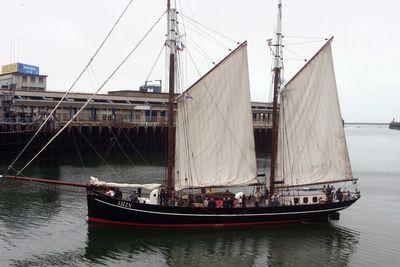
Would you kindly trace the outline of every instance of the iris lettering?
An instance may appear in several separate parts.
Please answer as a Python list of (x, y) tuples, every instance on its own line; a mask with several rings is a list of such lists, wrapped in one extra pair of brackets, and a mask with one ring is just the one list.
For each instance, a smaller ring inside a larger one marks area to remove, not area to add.
[(131, 208), (131, 206), (132, 208), (131, 203), (123, 201), (118, 201), (118, 206), (124, 207), (128, 207)]

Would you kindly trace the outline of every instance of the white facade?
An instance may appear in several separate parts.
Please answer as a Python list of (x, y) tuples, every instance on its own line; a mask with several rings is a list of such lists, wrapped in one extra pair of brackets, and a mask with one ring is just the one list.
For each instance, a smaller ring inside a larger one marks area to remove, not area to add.
[(18, 73), (9, 73), (7, 74), (0, 74), (0, 88), (3, 89), (15, 90), (36, 91), (46, 91), (46, 83), (47, 75), (30, 75)]

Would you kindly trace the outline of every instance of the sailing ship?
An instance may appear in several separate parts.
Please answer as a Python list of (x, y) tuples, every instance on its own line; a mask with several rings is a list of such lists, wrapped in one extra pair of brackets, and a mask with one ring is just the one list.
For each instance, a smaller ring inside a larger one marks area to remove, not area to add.
[[(278, 6), (278, 24), (274, 46), (272, 147), (269, 185), (257, 173), (251, 109), (249, 78), (246, 41), (241, 44), (190, 87), (177, 97), (175, 92), (177, 60), (180, 42), (177, 25), (177, 12), (168, 1), (167, 10), (169, 61), (168, 151), (166, 184), (122, 184), (101, 182), (92, 176), (90, 184), (84, 186), (87, 190), (88, 221), (92, 223), (118, 224), (139, 227), (172, 228), (198, 228), (231, 227), (337, 219), (338, 212), (354, 204), (360, 197), (359, 191), (346, 191), (336, 199), (332, 199), (329, 184), (352, 184), (357, 181), (352, 174), (336, 87), (330, 39), (305, 65), (292, 79), (283, 86), (281, 77), (282, 61), (281, 51), (282, 45), (281, 19), (282, 5), (280, 0)], [(122, 187), (139, 188), (149, 191), (149, 197), (125, 198), (109, 189)], [(256, 188), (253, 198), (246, 198), (244, 191), (248, 188)], [(209, 203), (223, 200), (231, 203), (220, 206), (203, 203), (205, 198)], [(24, 180), (36, 181), (32, 178), (19, 177)], [(327, 190), (322, 191), (321, 185), (328, 185)], [(236, 190), (236, 194), (230, 193), (227, 189)], [(192, 193), (197, 189), (201, 190), (199, 194)], [(262, 197), (261, 192), (269, 192)]]
[(400, 130), (400, 122), (396, 122), (394, 117), (392, 121), (391, 121), (389, 125), (389, 129), (395, 129)]
[[(282, 6), (279, 2), (278, 24), (274, 72), (273, 135), (269, 192), (271, 196), (263, 203), (240, 205), (236, 207), (219, 207), (196, 205), (190, 201), (191, 195), (184, 191), (196, 188), (226, 188), (256, 185), (259, 189), (263, 185), (258, 181), (250, 101), (250, 92), (246, 42), (241, 44), (225, 58), (190, 87), (176, 98), (177, 112), (175, 121), (173, 107), (175, 98), (174, 85), (174, 62), (177, 52), (175, 34), (176, 10), (168, 8), (169, 19), (170, 77), (168, 167), (168, 179), (166, 185), (166, 197), (174, 199), (188, 196), (187, 204), (159, 203), (160, 189), (153, 189), (148, 200), (136, 202), (106, 196), (98, 186), (108, 186), (96, 181), (87, 191), (88, 213), (88, 222), (121, 224), (141, 227), (180, 228), (193, 227), (197, 228), (230, 227), (323, 220), (337, 217), (337, 212), (350, 206), (360, 198), (359, 192), (346, 192), (346, 197), (335, 201), (320, 190), (314, 191), (306, 191), (313, 186), (356, 181), (352, 174), (339, 105), (334, 73), (330, 39), (300, 71), (280, 90), (281, 82), (281, 58), (280, 53), (282, 38), (280, 22)], [(241, 204), (244, 200), (240, 191), (234, 196)], [(278, 93), (281, 99), (278, 118)], [(203, 190), (203, 199), (208, 197)]]

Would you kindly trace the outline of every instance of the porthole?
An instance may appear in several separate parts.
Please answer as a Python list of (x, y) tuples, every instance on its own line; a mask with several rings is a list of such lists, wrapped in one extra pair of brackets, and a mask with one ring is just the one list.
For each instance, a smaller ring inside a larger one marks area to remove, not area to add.
[(312, 201), (313, 199), (313, 203), (317, 203), (318, 200), (317, 197), (313, 197)]
[(294, 200), (294, 204), (298, 204), (299, 202), (299, 198), (295, 197)]
[(307, 204), (308, 202), (308, 197), (304, 197), (303, 199), (303, 203)]

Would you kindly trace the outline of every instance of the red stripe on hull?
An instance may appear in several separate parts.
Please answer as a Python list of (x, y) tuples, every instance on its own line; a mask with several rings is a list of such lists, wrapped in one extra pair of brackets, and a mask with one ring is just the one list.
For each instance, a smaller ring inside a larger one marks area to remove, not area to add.
[(89, 223), (110, 224), (116, 225), (129, 226), (141, 228), (175, 228), (180, 229), (184, 228), (193, 229), (197, 228), (198, 229), (230, 228), (237, 228), (251, 226), (257, 226), (277, 224), (282, 224), (299, 223), (303, 220), (287, 220), (281, 221), (259, 222), (233, 223), (211, 224), (147, 224), (130, 222), (126, 222), (114, 221), (89, 217), (88, 220)]

